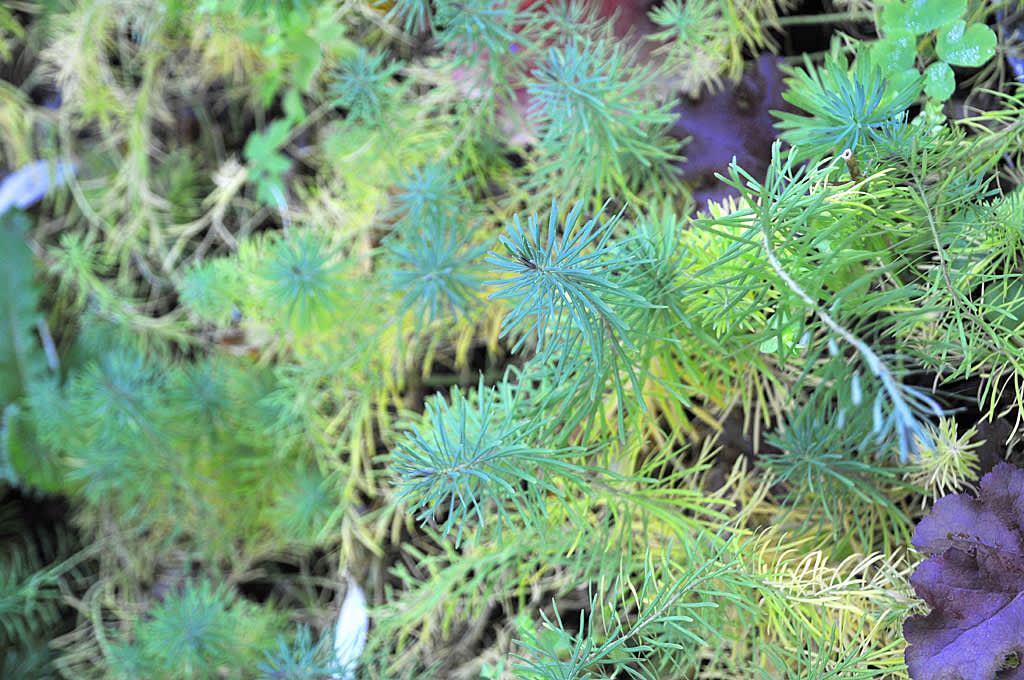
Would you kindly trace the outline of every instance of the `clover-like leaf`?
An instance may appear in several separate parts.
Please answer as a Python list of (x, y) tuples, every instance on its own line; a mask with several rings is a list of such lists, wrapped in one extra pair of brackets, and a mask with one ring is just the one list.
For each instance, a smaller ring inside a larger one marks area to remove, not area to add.
[(874, 42), (871, 47), (871, 55), (873, 63), (881, 67), (885, 73), (900, 72), (912, 68), (917, 54), (917, 44), (916, 37), (913, 33), (904, 31), (890, 31), (885, 35), (884, 39)]
[(887, 4), (882, 14), (882, 27), (888, 33), (892, 31), (901, 31), (919, 35), (933, 31), (962, 17), (967, 8), (967, 0), (913, 0), (909, 5), (900, 0), (896, 0)]
[(957, 22), (938, 33), (936, 44), (936, 52), (940, 58), (952, 65), (971, 67), (980, 67), (994, 56), (997, 37), (991, 29), (982, 24), (973, 24), (968, 28), (963, 20)]
[(978, 499), (965, 495), (951, 495), (938, 500), (931, 514), (920, 521), (912, 541), (917, 549), (930, 557), (919, 565), (910, 579), (915, 591), (933, 609), (927, 616), (910, 616), (903, 626), (908, 645), (905, 656), (910, 677), (916, 680), (992, 680), (1000, 670), (999, 680), (1024, 679), (1024, 666), (1014, 666), (1014, 660), (1024, 659), (1024, 471), (1003, 462), (981, 479)]
[(955, 88), (955, 79), (953, 71), (947, 63), (939, 61), (930, 65), (924, 72), (925, 78), (925, 91), (927, 95), (939, 101), (946, 101), (952, 94)]

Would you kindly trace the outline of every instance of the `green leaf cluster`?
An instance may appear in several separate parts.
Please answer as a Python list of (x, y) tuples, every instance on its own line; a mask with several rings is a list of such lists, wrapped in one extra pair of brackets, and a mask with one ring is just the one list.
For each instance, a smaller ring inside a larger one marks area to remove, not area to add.
[(0, 143), (22, 155), (73, 158), (80, 174), (30, 218), (14, 212), (0, 217), (2, 479), (21, 493), (60, 493), (72, 503), (74, 529), (89, 546), (75, 557), (16, 558), (0, 582), (0, 627), (21, 665), (56, 624), (56, 602), (68, 607), (67, 626), (39, 666), (67, 678), (333, 677), (338, 591), (351, 577), (369, 593), (373, 625), (356, 677), (903, 677), (899, 624), (912, 607), (909, 535), (922, 507), (950, 489), (968, 488), (982, 458), (958, 411), (1003, 424), (1024, 409), (1023, 200), (1019, 191), (1024, 100), (1012, 93), (978, 116), (948, 120), (934, 106), (908, 121), (928, 76), (890, 65), (885, 50), (954, 66), (986, 53), (981, 5), (892, 2), (880, 12), (880, 43), (852, 41), (788, 70), (786, 99), (803, 112), (779, 114), (780, 135), (763, 176), (734, 164), (721, 178), (738, 197), (698, 215), (674, 165), (687, 148), (667, 139), (678, 68), (692, 88), (740, 75), (743, 49), (767, 46), (780, 9), (773, 1), (666, 2), (649, 11), (654, 33), (633, 41), (594, 3), (187, 1), (167, 5), (102, 0), (43, 7), (27, 36), (39, 46), (37, 79), (61, 90), (59, 111), (35, 111), (27, 85), (0, 89)]
[(846, 149), (856, 152), (865, 142), (880, 140), (885, 133), (884, 129), (901, 116), (916, 100), (921, 90), (921, 79), (906, 79), (901, 82), (888, 78), (873, 57), (876, 52), (861, 52), (853, 64), (848, 64), (845, 58), (835, 54), (827, 56), (822, 65), (813, 65), (805, 55), (803, 69), (796, 67), (789, 70), (788, 90), (782, 97), (809, 115), (799, 115), (787, 112), (775, 112), (782, 138), (801, 152), (801, 158), (819, 159), (827, 155), (837, 155)]
[(980, 68), (994, 56), (997, 40), (995, 32), (979, 20), (979, 12), (975, 10), (968, 11), (968, 1), (944, 2), (936, 0), (908, 3), (903, 0), (895, 0), (884, 7), (880, 20), (880, 27), (884, 33), (883, 38), (872, 47), (872, 51), (885, 66), (886, 75), (899, 79), (912, 77), (919, 52), (923, 62), (928, 64), (923, 72), (925, 93), (937, 102), (944, 102), (950, 98), (956, 86), (954, 73), (951, 66)]
[(135, 677), (199, 679), (221, 675), (231, 678), (241, 678), (249, 675), (245, 669), (254, 665), (254, 651), (269, 643), (265, 638), (272, 621), (247, 602), (241, 601), (224, 585), (213, 586), (206, 580), (190, 581), (184, 583), (181, 588), (150, 608), (146, 619), (137, 623), (132, 632), (132, 638), (114, 641), (109, 651), (112, 671), (120, 677)]

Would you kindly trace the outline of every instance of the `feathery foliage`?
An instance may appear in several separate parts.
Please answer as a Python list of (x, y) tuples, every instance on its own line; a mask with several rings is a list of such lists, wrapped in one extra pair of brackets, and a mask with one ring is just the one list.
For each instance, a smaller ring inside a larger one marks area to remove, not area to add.
[[(75, 678), (349, 677), (334, 640), (344, 580), (359, 581), (372, 605), (369, 640), (352, 677), (693, 678), (904, 677), (901, 621), (918, 606), (908, 582), (912, 525), (938, 496), (971, 486), (1017, 434), (1024, 411), (1023, 193), (1024, 101), (989, 48), (1011, 59), (1016, 34), (1000, 3), (904, 3), (837, 3), (834, 16), (782, 16), (793, 4), (766, 0), (587, 2), (176, 0), (162, 7), (130, 0), (71, 1), (0, 14), (0, 67), (0, 146), (9, 162), (55, 157), (78, 172), (39, 207), (1, 216), (0, 476), (24, 497), (66, 496), (82, 551), (72, 557), (9, 549), (0, 580), (0, 643), (15, 647), (0, 673)], [(678, 140), (679, 93), (741, 96), (775, 66), (766, 58), (744, 78), (744, 56), (774, 47), (775, 29), (806, 21), (839, 21), (879, 40), (840, 36), (827, 55), (790, 58), (783, 96), (797, 111), (776, 113), (782, 144), (727, 128), (764, 166), (717, 168), (732, 197), (692, 215), (695, 194), (676, 165), (700, 147)], [(984, 108), (946, 116), (952, 64), (962, 89), (989, 90)]]
[(543, 480), (554, 475), (565, 481), (578, 480), (582, 469), (568, 458), (575, 452), (571, 449), (558, 451), (541, 445), (541, 436), (548, 423), (524, 421), (518, 402), (522, 397), (505, 381), (493, 392), (480, 383), (473, 402), (456, 389), (452, 395), (452, 405), (436, 398), (427, 404), (427, 414), (423, 429), (412, 424), (407, 441), (400, 442), (393, 455), (395, 474), (400, 480), (398, 500), (410, 500), (409, 511), (417, 515), (421, 522), (433, 518), (440, 507), (447, 509), (441, 533), (446, 536), (454, 530), (456, 546), (462, 541), (462, 532), (474, 523), (482, 528), (496, 518), (495, 539), (500, 545), (502, 525), (512, 522), (507, 506), (529, 526), (544, 521), (545, 517), (531, 517), (534, 508), (544, 509), (544, 494), (562, 495), (561, 489)]
[(401, 63), (395, 61), (387, 62), (387, 53), (371, 54), (361, 47), (355, 54), (343, 59), (336, 70), (332, 72), (333, 83), (329, 93), (336, 95), (332, 103), (348, 110), (347, 114), (350, 118), (370, 124), (381, 122), (388, 109), (394, 88), (393, 77), (402, 67)]
[[(121, 641), (114, 644), (111, 649), (114, 670), (130, 677), (148, 672), (149, 677), (166, 678), (174, 677), (192, 679), (209, 678), (226, 669), (229, 677), (244, 677), (243, 670), (253, 664), (255, 645), (263, 643), (269, 621), (250, 604), (236, 599), (235, 595), (224, 585), (213, 586), (207, 581), (187, 581), (179, 592), (173, 592), (150, 610), (149, 617), (135, 626), (133, 642)], [(170, 668), (175, 668), (174, 674), (166, 673)]]
[(837, 155), (846, 149), (856, 152), (868, 141), (879, 141), (881, 129), (904, 113), (920, 94), (921, 80), (911, 80), (900, 85), (884, 77), (881, 68), (871, 59), (872, 51), (858, 56), (853, 64), (847, 64), (845, 58), (834, 54), (827, 56), (822, 66), (815, 66), (805, 55), (804, 69), (797, 67), (790, 70), (792, 81), (788, 92), (783, 95), (786, 100), (809, 114), (805, 116), (777, 111), (782, 138), (801, 152), (801, 159), (812, 158), (819, 159), (827, 155)]
[(549, 49), (533, 70), (525, 89), (531, 98), (529, 114), (538, 129), (540, 157), (531, 188), (547, 196), (553, 183), (567, 196), (585, 195), (588, 186), (599, 195), (633, 196), (638, 176), (655, 177), (668, 191), (675, 180), (670, 163), (677, 158), (664, 134), (672, 120), (668, 105), (652, 103), (645, 91), (653, 87), (653, 74), (649, 68), (634, 65), (635, 57), (607, 39), (594, 41), (574, 40)]

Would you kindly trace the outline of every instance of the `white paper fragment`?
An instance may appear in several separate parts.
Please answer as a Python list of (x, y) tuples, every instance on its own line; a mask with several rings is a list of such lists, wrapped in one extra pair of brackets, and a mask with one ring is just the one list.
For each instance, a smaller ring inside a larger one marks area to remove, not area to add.
[(358, 585), (350, 581), (347, 593), (341, 608), (336, 628), (334, 648), (336, 663), (345, 671), (333, 675), (333, 680), (354, 680), (354, 670), (366, 643), (369, 620), (364, 593)]
[(27, 165), (5, 177), (0, 184), (0, 214), (4, 213), (12, 206), (24, 209), (36, 202), (52, 188), (62, 185), (69, 176), (75, 172), (74, 164), (53, 163), (41, 159)]

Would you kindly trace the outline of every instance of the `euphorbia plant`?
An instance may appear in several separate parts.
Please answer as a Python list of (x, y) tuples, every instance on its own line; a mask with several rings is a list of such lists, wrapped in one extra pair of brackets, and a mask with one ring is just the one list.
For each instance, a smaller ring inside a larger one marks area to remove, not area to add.
[[(37, 111), (27, 96), (4, 99), (0, 127), (31, 119), (37, 132), (2, 140), (74, 157), (80, 176), (28, 218), (3, 216), (9, 271), (1, 346), (4, 476), (23, 490), (63, 493), (75, 507), (74, 529), (91, 548), (81, 570), (20, 557), (0, 584), (3, 642), (35, 647), (62, 594), (70, 627), (40, 662), (65, 677), (449, 677), (504, 672), (526, 678), (634, 677), (893, 676), (903, 674), (902, 622), (915, 608), (908, 548), (921, 507), (972, 482), (966, 438), (1021, 411), (1020, 196), (1008, 191), (1020, 162), (1023, 102), (1012, 93), (972, 119), (913, 118), (922, 82), (894, 77), (869, 44), (853, 41), (789, 71), (786, 97), (798, 110), (779, 117), (782, 143), (764, 137), (764, 173), (735, 162), (719, 174), (737, 198), (692, 209), (692, 192), (674, 163), (703, 147), (672, 138), (678, 69), (693, 96), (707, 80), (743, 107), (743, 51), (765, 47), (780, 9), (768, 1), (667, 2), (649, 10), (638, 35), (639, 5), (622, 6), (613, 26), (608, 3), (501, 3), (407, 0), (391, 3), (281, 3), (177, 2), (166, 11), (105, 1), (49, 10), (31, 35), (42, 48), (38, 78), (62, 90), (57, 113)], [(373, 620), (358, 669), (338, 659), (340, 612), (365, 592)], [(987, 6), (974, 5), (920, 34), (922, 67), (958, 20), (980, 26)], [(909, 657), (915, 676), (946, 667), (926, 639)], [(502, 109), (523, 102), (532, 139), (503, 128)], [(1012, 649), (1003, 644), (984, 668), (1010, 666)], [(914, 14), (886, 8), (883, 33)]]

